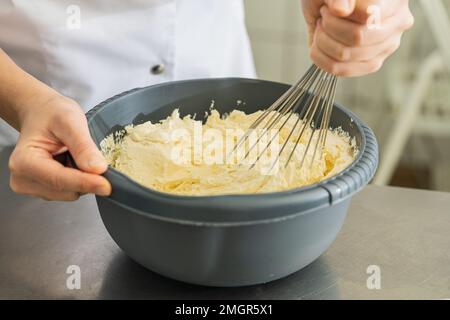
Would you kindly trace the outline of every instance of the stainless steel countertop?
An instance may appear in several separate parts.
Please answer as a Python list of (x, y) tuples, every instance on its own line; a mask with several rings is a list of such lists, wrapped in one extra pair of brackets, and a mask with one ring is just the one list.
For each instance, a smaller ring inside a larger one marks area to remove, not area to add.
[[(325, 254), (306, 268), (286, 278), (264, 285), (240, 288), (212, 288), (189, 285), (162, 277), (145, 269), (127, 257), (111, 239), (101, 221), (94, 198), (89, 195), (74, 203), (48, 202), (13, 194), (9, 189), (7, 163), (11, 148), (0, 149), (0, 298), (14, 298), (18, 299), (37, 298), (55, 299), (64, 298), (88, 299), (92, 298), (159, 299), (187, 298), (192, 299), (348, 299), (435, 299), (450, 298), (450, 194), (388, 187), (367, 187), (354, 198), (345, 224), (337, 239)], [(66, 270), (69, 265), (78, 265), (81, 270), (81, 290), (69, 290), (66, 286), (67, 277)], [(371, 265), (379, 266), (381, 273), (381, 289), (368, 290), (366, 282), (369, 275), (366, 268)]]

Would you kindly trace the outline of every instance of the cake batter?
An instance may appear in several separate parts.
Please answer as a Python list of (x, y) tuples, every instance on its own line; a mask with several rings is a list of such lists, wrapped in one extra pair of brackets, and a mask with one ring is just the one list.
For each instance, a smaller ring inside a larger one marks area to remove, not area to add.
[[(286, 147), (276, 163), (277, 156), (281, 147), (286, 141), (297, 119), (294, 114), (280, 131), (271, 146), (256, 163), (255, 167), (250, 169), (251, 162), (243, 164), (242, 157), (248, 149), (248, 143), (236, 151), (230, 153), (238, 140), (263, 111), (250, 114), (235, 110), (228, 115), (220, 115), (217, 110), (212, 110), (204, 124), (190, 115), (181, 117), (179, 111), (175, 110), (172, 115), (158, 123), (147, 122), (139, 125), (126, 127), (125, 132), (107, 137), (101, 144), (102, 151), (111, 166), (142, 185), (155, 190), (172, 194), (196, 196), (232, 194), (250, 194), (282, 191), (297, 188), (315, 183), (337, 174), (350, 165), (358, 154), (354, 142), (343, 130), (329, 130), (323, 156), (316, 155), (312, 166), (311, 159), (315, 148), (309, 148), (304, 164), (300, 166), (312, 129), (308, 130), (296, 148), (292, 158), (286, 167), (285, 163), (294, 147), (300, 130), (298, 126), (287, 142)], [(269, 140), (265, 140), (252, 153), (254, 161), (259, 153), (263, 151)], [(317, 138), (318, 133), (313, 136), (313, 147)]]

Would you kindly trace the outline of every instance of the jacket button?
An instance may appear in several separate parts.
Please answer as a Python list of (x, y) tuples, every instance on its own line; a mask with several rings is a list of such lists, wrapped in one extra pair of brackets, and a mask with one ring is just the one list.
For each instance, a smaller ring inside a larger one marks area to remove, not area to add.
[(163, 64), (160, 64), (156, 65), (151, 68), (151, 72), (152, 74), (157, 75), (162, 74), (165, 70), (165, 65)]

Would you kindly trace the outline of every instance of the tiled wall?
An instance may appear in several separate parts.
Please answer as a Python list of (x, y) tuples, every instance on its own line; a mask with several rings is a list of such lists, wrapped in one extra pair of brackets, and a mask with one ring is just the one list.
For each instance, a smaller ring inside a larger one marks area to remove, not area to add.
[(308, 56), (306, 34), (306, 30), (300, 6), (300, 0), (245, 0), (247, 12), (247, 23), (249, 32), (252, 42), (258, 74), (260, 78), (291, 83), (295, 81), (301, 74), (305, 72), (310, 63)]

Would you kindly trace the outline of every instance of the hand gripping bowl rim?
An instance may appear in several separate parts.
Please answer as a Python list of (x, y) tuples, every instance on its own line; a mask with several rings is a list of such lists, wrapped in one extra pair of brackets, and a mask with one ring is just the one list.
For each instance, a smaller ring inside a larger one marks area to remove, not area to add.
[[(334, 107), (339, 109), (346, 114), (357, 127), (361, 134), (361, 143), (357, 157), (348, 167), (338, 174), (317, 183), (299, 188), (284, 191), (255, 194), (231, 194), (208, 196), (194, 196), (170, 194), (148, 188), (138, 183), (110, 166), (104, 176), (111, 181), (117, 178), (124, 179), (134, 191), (130, 194), (139, 193), (148, 197), (148, 202), (158, 202), (163, 205), (170, 205), (181, 210), (188, 208), (200, 210), (211, 210), (211, 204), (225, 211), (235, 211), (237, 207), (235, 203), (244, 201), (249, 206), (241, 208), (242, 213), (263, 210), (268, 211), (280, 208), (280, 204), (286, 204), (282, 214), (259, 214), (257, 219), (248, 217), (241, 220), (235, 217), (231, 219), (224, 218), (208, 221), (195, 215), (183, 214), (169, 214), (166, 210), (162, 212), (141, 210), (133, 205), (133, 201), (123, 201), (114, 194), (115, 187), (112, 181), (113, 193), (108, 199), (134, 209), (143, 214), (173, 222), (190, 223), (196, 224), (201, 223), (224, 223), (228, 224), (269, 221), (289, 216), (307, 213), (312, 209), (326, 204), (330, 206), (350, 197), (364, 187), (374, 176), (378, 163), (378, 145), (373, 131), (367, 126), (352, 112), (339, 104), (335, 103)], [(182, 80), (129, 90), (114, 96), (100, 103), (86, 113), (89, 127), (92, 136), (91, 125), (96, 114), (110, 103), (143, 90), (156, 89), (170, 85), (180, 85), (193, 82), (236, 81), (263, 83), (286, 86), (286, 84), (269, 81), (240, 78), (215, 78), (209, 79)], [(293, 201), (299, 203), (302, 197), (310, 204), (299, 210), (297, 206), (291, 206)], [(212, 218), (215, 212), (210, 212)], [(259, 203), (265, 201), (265, 205)]]

